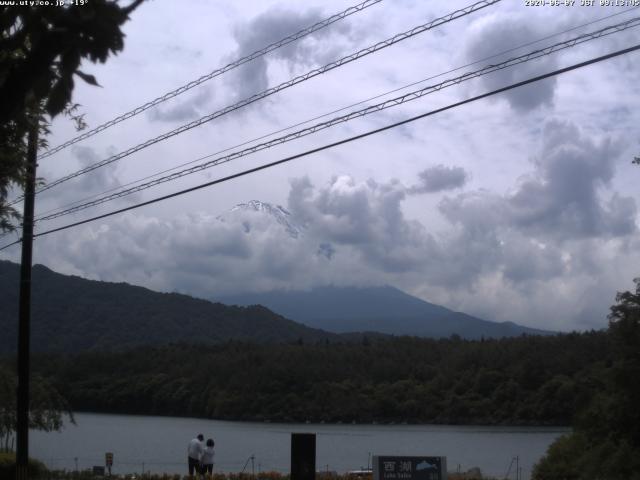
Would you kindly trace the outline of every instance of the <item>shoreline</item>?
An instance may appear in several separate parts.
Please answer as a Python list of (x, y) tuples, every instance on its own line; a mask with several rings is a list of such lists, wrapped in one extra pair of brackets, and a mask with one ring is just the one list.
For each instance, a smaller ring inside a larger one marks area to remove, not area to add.
[(182, 419), (191, 419), (238, 424), (293, 425), (315, 425), (330, 426), (334, 427), (339, 426), (359, 426), (364, 427), (369, 426), (392, 427), (390, 426), (413, 427), (427, 426), (432, 427), (485, 427), (498, 428), (502, 427), (507, 428), (535, 428), (568, 431), (572, 429), (571, 425), (564, 425), (529, 422), (530, 423), (507, 423), (459, 422), (455, 423), (439, 422), (409, 422), (405, 421), (401, 422), (397, 421), (381, 422), (360, 422), (355, 420), (350, 422), (337, 422), (302, 420), (280, 420), (240, 419), (218, 418), (198, 416), (155, 413), (134, 413), (115, 411), (73, 410), (73, 414), (112, 415), (138, 417), (156, 417)]
[(198, 432), (216, 441), (216, 472), (240, 472), (250, 456), (254, 456), (256, 471), (288, 472), (292, 433), (317, 433), (317, 469), (345, 472), (367, 466), (369, 455), (418, 455), (447, 456), (449, 470), (456, 471), (459, 464), (463, 472), (476, 466), (488, 475), (504, 474), (513, 456), (519, 456), (525, 470), (540, 459), (550, 444), (558, 437), (569, 432), (568, 428), (548, 427), (479, 426), (459, 425), (454, 426), (423, 424), (417, 425), (269, 423), (217, 421), (197, 418), (126, 415), (81, 412), (76, 415), (77, 426), (67, 424), (62, 432), (47, 433), (34, 431), (30, 434), (31, 456), (43, 460), (50, 469), (74, 469), (76, 457), (79, 470), (105, 464), (105, 451), (114, 453), (114, 473), (135, 472), (147, 471), (186, 474), (186, 445)]

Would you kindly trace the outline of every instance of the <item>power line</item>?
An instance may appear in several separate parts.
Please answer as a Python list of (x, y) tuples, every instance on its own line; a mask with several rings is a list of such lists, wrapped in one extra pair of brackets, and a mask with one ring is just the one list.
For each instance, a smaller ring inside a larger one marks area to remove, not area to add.
[(19, 239), (15, 241), (0, 248), (0, 251), (2, 251), (14, 245), (18, 244), (22, 242), (22, 238), (19, 238)]
[(340, 12), (254, 52), (238, 59), (201, 77), (129, 111), (84, 133), (73, 138), (66, 142), (48, 150), (40, 155), (40, 159), (50, 156), (76, 143), (92, 136), (119, 123), (135, 116), (155, 106), (179, 95), (201, 84), (271, 52), (330, 25), (351, 15), (359, 12), (382, 1), (383, 0), (367, 0), (357, 5), (352, 6)]
[[(640, 50), (640, 44), (579, 63), (500, 88), (420, 115), (354, 136), (291, 156), (225, 177), (154, 199), (94, 217), (36, 234), (34, 237), (39, 237), (67, 229), (152, 204), (237, 178), (312, 154), (373, 135), (406, 124), (455, 108), (501, 93), (549, 78), (629, 53)], [(0, 251), (21, 242), (22, 238), (0, 248)]]
[[(35, 193), (40, 193), (74, 178), (119, 160), (152, 145), (204, 124), (226, 114), (236, 110), (288, 88), (368, 55), (447, 23), (497, 3), (502, 0), (483, 0), (469, 6), (446, 15), (380, 42), (299, 76), (281, 84), (254, 95), (234, 104), (151, 139), (113, 156), (93, 164), (39, 188)], [(19, 197), (9, 205), (16, 203), (24, 197)]]
[(223, 153), (261, 140), (311, 122), (349, 109), (428, 81), (501, 56), (561, 35), (625, 14), (640, 7), (633, 7), (628, 9), (608, 15), (592, 21), (575, 26), (517, 46), (449, 70), (405, 85), (340, 108), (282, 128), (212, 153), (138, 179), (68, 203), (45, 211), (41, 213), (40, 219), (52, 212), (66, 210), (71, 207), (101, 196), (158, 176)]
[(403, 95), (347, 114), (271, 140), (189, 168), (94, 200), (48, 215), (40, 217), (37, 221), (45, 221), (64, 216), (156, 186), (248, 155), (306, 136), (342, 123), (409, 102), (451, 86), (491, 73), (536, 59), (568, 48), (640, 25), (640, 16), (621, 23), (575, 37), (571, 39), (516, 57), (494, 65), (489, 65), (473, 72), (468, 72), (462, 75)]
[[(541, 75), (537, 76), (443, 107), (379, 128), (335, 142), (256, 167), (176, 192), (134, 205), (52, 229), (33, 235), (39, 237), (64, 230), (121, 213), (139, 208), (234, 179), (244, 176), (322, 151), (376, 134), (449, 110), (523, 86), (575, 70), (635, 51), (640, 50), (640, 44), (620, 50)], [(1, 248), (0, 251), (8, 248), (11, 244)]]

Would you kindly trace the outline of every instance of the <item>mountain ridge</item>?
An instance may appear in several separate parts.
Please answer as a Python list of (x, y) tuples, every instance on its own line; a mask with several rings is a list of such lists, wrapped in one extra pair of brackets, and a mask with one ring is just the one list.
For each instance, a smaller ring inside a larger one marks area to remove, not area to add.
[(555, 334), (553, 332), (522, 326), (512, 322), (494, 322), (482, 319), (419, 299), (391, 286), (386, 285), (377, 287), (341, 287), (329, 286), (317, 287), (307, 291), (283, 290), (261, 293), (222, 296), (218, 299), (226, 304), (247, 305), (260, 304), (288, 318), (314, 328), (319, 328), (335, 333), (339, 333), (373, 331), (391, 335), (411, 335), (434, 338), (440, 338), (455, 335), (468, 339), (495, 338), (518, 336), (522, 334), (541, 335)]
[[(35, 265), (33, 269), (31, 340), (33, 352), (70, 352), (93, 350), (118, 350), (144, 345), (165, 345), (171, 343), (192, 343), (213, 344), (232, 340), (263, 343), (304, 341), (313, 342), (329, 340), (338, 341), (340, 336), (307, 327), (287, 319), (261, 306), (245, 307), (228, 306), (176, 293), (158, 293), (141, 286), (92, 280), (57, 273), (42, 265)], [(0, 328), (3, 334), (0, 338), (0, 352), (12, 352), (16, 349), (18, 306), (19, 264), (0, 260)]]

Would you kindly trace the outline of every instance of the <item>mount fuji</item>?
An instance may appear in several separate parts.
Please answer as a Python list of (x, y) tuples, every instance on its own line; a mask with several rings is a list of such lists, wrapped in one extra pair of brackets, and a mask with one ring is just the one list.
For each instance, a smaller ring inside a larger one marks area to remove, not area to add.
[(287, 233), (291, 237), (296, 239), (302, 236), (303, 228), (295, 223), (290, 212), (280, 205), (275, 205), (257, 200), (251, 200), (251, 201), (237, 205), (228, 211), (218, 216), (217, 219), (222, 222), (231, 223), (241, 222), (244, 228), (247, 233), (256, 228), (264, 228), (269, 226), (269, 224), (274, 222), (281, 226)]
[(307, 290), (280, 290), (261, 293), (251, 293), (228, 296), (216, 299), (224, 304), (245, 306), (261, 305), (287, 318), (313, 328), (321, 329), (332, 333), (373, 332), (395, 335), (406, 335), (433, 338), (443, 338), (457, 335), (465, 339), (500, 338), (526, 335), (548, 335), (554, 332), (525, 327), (512, 322), (494, 322), (479, 318), (419, 299), (391, 286), (367, 287), (357, 287), (322, 286)]
[[(397, 335), (409, 335), (438, 338), (456, 335), (466, 339), (495, 338), (518, 336), (523, 334), (544, 335), (554, 333), (519, 325), (512, 322), (494, 322), (479, 318), (419, 299), (391, 286), (379, 286), (373, 287), (321, 285), (308, 290), (277, 290), (258, 293), (245, 292), (213, 298), (225, 304), (242, 306), (261, 305), (287, 318), (313, 328), (335, 333), (370, 332)], [(262, 230), (278, 227), (283, 229), (292, 239), (301, 239), (308, 232), (305, 227), (297, 223), (293, 215), (285, 207), (255, 200), (237, 206), (216, 218), (222, 222), (241, 223), (247, 234), (255, 229)]]

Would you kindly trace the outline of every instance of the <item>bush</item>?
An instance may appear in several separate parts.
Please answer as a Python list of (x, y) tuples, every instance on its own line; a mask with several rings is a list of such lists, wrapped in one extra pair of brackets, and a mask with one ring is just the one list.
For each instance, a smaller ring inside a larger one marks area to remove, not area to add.
[(534, 468), (532, 478), (535, 480), (576, 480), (580, 478), (580, 474), (579, 459), (587, 447), (584, 437), (579, 434), (573, 433), (568, 435), (564, 435), (557, 439), (548, 449), (546, 454)]
[[(0, 478), (7, 479), (15, 478), (16, 474), (16, 458), (15, 453), (0, 453)], [(47, 473), (47, 469), (43, 463), (37, 460), (29, 459), (28, 465), (29, 475), (29, 479), (35, 479), (42, 478)]]
[(596, 444), (591, 444), (584, 435), (579, 432), (574, 433), (560, 437), (550, 446), (545, 457), (534, 467), (532, 480), (586, 480), (602, 478), (609, 480), (640, 480), (640, 452), (624, 441), (615, 441), (603, 437)]

